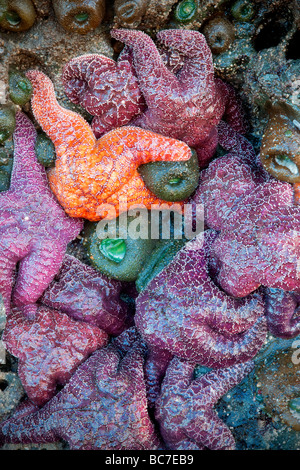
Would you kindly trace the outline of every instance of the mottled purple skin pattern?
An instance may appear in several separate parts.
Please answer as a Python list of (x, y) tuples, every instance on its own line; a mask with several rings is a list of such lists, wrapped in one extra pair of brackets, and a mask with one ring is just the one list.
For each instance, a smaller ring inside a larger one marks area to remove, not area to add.
[(170, 67), (166, 64), (151, 38), (141, 31), (123, 29), (111, 31), (111, 36), (123, 42), (130, 48), (133, 58), (133, 64), (141, 91), (146, 103), (146, 110), (130, 122), (134, 125), (183, 141), (196, 150), (199, 158), (200, 167), (204, 167), (214, 154), (218, 141), (216, 126), (223, 116), (236, 126), (236, 130), (242, 131), (244, 121), (239, 112), (240, 108), (234, 95), (233, 89), (214, 77), (214, 72), (212, 55), (204, 37), (200, 32), (180, 29), (176, 30), (165, 30), (157, 33), (157, 39), (166, 49), (175, 49), (184, 58), (182, 67), (174, 73)]
[(145, 373), (146, 388), (147, 392), (148, 404), (149, 408), (154, 409), (157, 398), (160, 390), (161, 384), (168, 366), (173, 356), (172, 352), (165, 350), (153, 348), (148, 348), (144, 369)]
[(190, 362), (186, 362), (175, 357), (171, 361), (162, 384), (161, 392), (156, 404), (156, 411), (155, 415), (160, 427), (160, 431), (167, 449), (178, 450), (201, 450), (205, 448), (213, 450), (233, 450), (235, 446), (235, 441), (231, 432), (218, 416), (213, 407), (220, 398), (236, 385), (250, 372), (253, 367), (252, 361), (222, 369), (211, 371), (193, 381), (193, 375), (195, 364)]
[(256, 156), (252, 144), (240, 134), (236, 132), (226, 123), (221, 121), (218, 126), (218, 138), (219, 144), (229, 153), (216, 159), (209, 164), (209, 167), (201, 172), (200, 177), (199, 186), (189, 202), (204, 205), (205, 221), (209, 227), (220, 231), (222, 224), (226, 221), (232, 207), (236, 205), (242, 197), (249, 193), (261, 183), (274, 179), (263, 168)]
[[(9, 312), (12, 293), (12, 300), (15, 306), (28, 306), (23, 310), (25, 315), (34, 315), (36, 308), (35, 303), (59, 270), (66, 250), (67, 244), (77, 236), (83, 227), (82, 220), (69, 218), (49, 188), (45, 170), (37, 160), (34, 148), (36, 133), (32, 122), (23, 114), (19, 111), (16, 115), (16, 125), (14, 135), (14, 161), (10, 189), (0, 194), (0, 293), (2, 294), (7, 312)], [(19, 264), (15, 285), (15, 269), (18, 262)]]
[(228, 295), (217, 287), (208, 274), (209, 248), (216, 236), (215, 232), (207, 231), (189, 242), (181, 249), (168, 266), (149, 283), (136, 300), (136, 308), (135, 323), (139, 331), (151, 349), (155, 349), (156, 353), (160, 350), (166, 350), (179, 357), (209, 367), (227, 367), (251, 359), (258, 351), (264, 342), (266, 334), (266, 321), (264, 315), (264, 302), (259, 291), (244, 299), (236, 299)]
[(218, 261), (220, 268), (218, 276), (218, 281), (224, 290), (235, 297), (245, 297), (262, 285), (268, 287), (278, 288), (283, 290), (300, 292), (300, 283), (298, 262), (300, 254), (300, 208), (294, 204), (294, 194), (292, 185), (273, 180), (258, 185), (241, 197), (225, 214), (224, 210), (221, 224), (217, 223), (211, 223), (211, 219), (206, 221), (209, 226), (217, 226), (220, 231), (219, 235), (212, 247), (212, 254)]
[(237, 297), (246, 296), (262, 284), (276, 287), (266, 288), (266, 313), (269, 331), (276, 336), (287, 338), (296, 336), (299, 332), (299, 321), (292, 316), (297, 313), (298, 304), (296, 299), (299, 294), (284, 291), (280, 288), (299, 290), (296, 272), (297, 268), (297, 235), (296, 229), (299, 218), (299, 210), (293, 203), (292, 187), (286, 183), (276, 182), (272, 176), (264, 170), (250, 142), (241, 135), (236, 133), (223, 121), (218, 126), (219, 142), (229, 153), (210, 163), (208, 168), (201, 172), (198, 189), (191, 199), (192, 204), (204, 204), (205, 221), (208, 226), (221, 232), (213, 245), (213, 255), (210, 260), (210, 266), (224, 290)]
[(153, 450), (158, 448), (160, 444), (148, 414), (143, 368), (145, 348), (140, 341), (136, 341), (121, 352), (119, 348), (120, 338), (118, 346), (111, 344), (93, 353), (75, 372), (66, 386), (40, 410), (27, 403), (9, 419), (0, 425), (0, 441), (29, 443), (30, 442), (52, 442), (61, 439), (68, 442), (71, 449), (94, 450)]
[(300, 333), (300, 317), (299, 312), (300, 298), (300, 294), (295, 292), (286, 292), (280, 289), (270, 288), (265, 288), (264, 292), (266, 305), (266, 313), (268, 325), (268, 331), (275, 336), (287, 339), (297, 337)]
[(53, 309), (39, 305), (34, 319), (27, 319), (20, 308), (13, 307), (7, 318), (6, 326), (2, 338), (6, 348), (14, 357), (18, 358), (18, 375), (27, 394), (31, 401), (41, 407), (55, 395), (57, 385), (64, 385), (69, 380), (76, 369), (91, 353), (107, 344), (109, 335), (97, 327), (71, 319), (65, 314)]
[(77, 57), (68, 62), (64, 68), (62, 76), (65, 92), (71, 101), (82, 106), (94, 117), (91, 126), (96, 137), (99, 138), (105, 133), (115, 128), (123, 126), (129, 123), (131, 119), (141, 112), (144, 107), (144, 100), (139, 89), (138, 83), (133, 70), (131, 62), (131, 57), (124, 51), (120, 55), (117, 63), (113, 60), (102, 55), (92, 54)]
[(102, 329), (111, 335), (118, 335), (126, 328), (132, 324), (132, 320), (126, 304), (120, 299), (120, 295), (122, 288), (122, 282), (112, 279), (110, 279), (92, 267), (85, 264), (73, 256), (66, 254), (61, 268), (40, 299), (41, 303), (65, 313), (75, 320), (79, 320), (96, 326)]

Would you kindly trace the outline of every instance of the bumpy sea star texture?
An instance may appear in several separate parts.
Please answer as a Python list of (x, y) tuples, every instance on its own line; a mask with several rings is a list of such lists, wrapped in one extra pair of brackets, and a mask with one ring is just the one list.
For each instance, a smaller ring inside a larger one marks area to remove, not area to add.
[[(226, 123), (221, 122), (218, 126), (219, 142), (228, 153), (212, 162), (206, 170), (201, 173), (200, 182), (198, 189), (192, 199), (192, 203), (204, 203), (205, 222), (214, 229), (223, 231), (228, 222), (231, 212), (235, 213), (237, 207), (243, 207), (244, 198), (248, 195), (253, 197), (256, 191), (269, 186), (262, 186), (268, 184), (274, 184), (274, 180), (263, 168), (250, 142), (239, 134), (234, 132)], [(296, 317), (298, 294), (286, 292), (281, 289), (265, 289), (266, 313), (269, 331), (276, 336), (287, 338), (298, 334), (299, 323)], [(227, 269), (235, 248), (229, 247), (229, 237), (235, 239), (236, 225), (243, 224), (243, 219), (236, 218), (234, 225), (226, 229), (227, 237), (227, 249), (231, 254), (221, 263), (221, 257), (217, 256), (211, 259), (216, 276), (223, 263)], [(247, 275), (252, 278), (260, 274), (259, 265), (256, 258), (251, 260), (251, 251), (249, 251), (248, 264), (244, 266)], [(242, 262), (249, 247), (249, 243), (247, 241), (244, 246), (238, 245), (240, 251), (237, 254), (238, 262)], [(272, 262), (266, 258), (260, 269), (264, 269), (272, 275)], [(263, 207), (260, 200), (256, 210), (261, 212), (262, 216), (270, 211), (267, 204)], [(251, 290), (242, 290), (238, 296), (248, 295)], [(290, 192), (291, 187), (287, 184), (280, 187)], [(217, 238), (214, 245), (219, 250), (220, 239)], [(263, 246), (258, 252), (264, 256), (265, 252)], [(223, 277), (222, 287), (225, 288), (226, 281)], [(246, 279), (245, 288), (250, 288)], [(225, 259), (225, 253), (222, 253), (222, 260)], [(276, 202), (280, 205), (280, 198)], [(249, 219), (245, 223), (250, 225)], [(259, 242), (263, 242), (262, 236)]]
[[(24, 313), (29, 315), (35, 313), (35, 303), (58, 271), (66, 251), (67, 244), (77, 236), (84, 225), (81, 220), (70, 218), (59, 204), (49, 187), (45, 170), (37, 161), (34, 149), (36, 134), (33, 124), (25, 115), (19, 112), (16, 116), (16, 126), (14, 134), (14, 161), (10, 189), (0, 194), (0, 293), (2, 294), (7, 313), (10, 308), (11, 294), (13, 289), (12, 299), (15, 306), (27, 305), (28, 309)], [(15, 269), (19, 262), (15, 285)]]
[[(143, 369), (145, 348), (143, 344), (138, 340), (131, 344), (125, 346), (125, 355), (119, 345), (110, 345), (95, 352), (78, 368), (68, 383), (63, 389), (42, 408), (38, 410), (27, 404), (7, 421), (2, 424), (0, 432), (0, 439), (10, 442), (50, 442), (62, 439), (68, 442), (71, 449), (90, 450), (94, 449), (111, 450), (149, 450), (156, 449), (160, 445), (153, 426), (148, 414)], [(126, 335), (126, 343), (130, 336)]]
[(151, 38), (141, 31), (127, 30), (115, 30), (111, 32), (112, 37), (123, 42), (129, 47), (133, 57), (133, 64), (138, 81), (140, 89), (147, 105), (146, 110), (134, 119), (131, 124), (171, 137), (184, 141), (191, 147), (196, 149), (201, 167), (205, 166), (214, 154), (218, 141), (216, 126), (224, 114), (240, 132), (244, 127), (244, 122), (238, 111), (240, 108), (233, 94), (233, 90), (220, 80), (214, 78), (212, 55), (204, 37), (200, 32), (179, 29), (161, 31), (157, 34), (157, 38), (167, 49), (176, 49), (184, 58), (182, 66), (175, 74), (168, 68)]
[(8, 317), (3, 337), (4, 344), (9, 352), (19, 359), (18, 366), (18, 373), (25, 391), (32, 402), (41, 406), (54, 396), (57, 385), (63, 385), (69, 380), (79, 364), (85, 360), (91, 353), (107, 344), (109, 335), (97, 327), (73, 320), (65, 314), (53, 309), (43, 306), (38, 306), (36, 315), (33, 320), (25, 318), (21, 308), (12, 308), (11, 313)]
[(161, 434), (168, 449), (179, 450), (199, 450), (205, 448), (213, 450), (231, 450), (235, 448), (235, 441), (231, 432), (218, 416), (213, 407), (217, 401), (249, 373), (253, 367), (252, 361), (226, 368), (208, 372), (193, 381), (193, 375), (195, 364), (183, 361), (178, 358), (173, 358), (168, 368), (162, 385), (161, 392), (156, 404), (156, 418), (159, 422)]
[[(191, 151), (187, 145), (177, 140), (135, 127), (126, 127), (118, 128), (106, 134), (97, 141), (90, 126), (80, 115), (61, 107), (56, 100), (53, 86), (51, 80), (41, 72), (33, 70), (27, 73), (27, 77), (31, 80), (33, 87), (32, 109), (37, 120), (54, 144), (57, 156), (55, 168), (50, 170), (48, 174), (51, 189), (68, 214), (74, 217), (83, 217), (94, 222), (105, 216), (112, 219), (119, 215), (120, 206), (120, 199), (126, 198), (128, 205), (142, 205), (149, 209), (152, 204), (159, 204), (163, 201), (148, 190), (137, 170), (139, 165), (154, 161), (187, 161), (191, 156)], [(102, 211), (104, 204), (113, 206), (115, 210)]]
[(239, 133), (235, 132), (227, 123), (221, 121), (217, 127), (218, 131), (218, 140), (221, 147), (226, 151), (226, 155), (218, 158), (211, 162), (206, 170), (201, 172), (199, 185), (195, 193), (190, 199), (190, 203), (199, 204), (203, 204), (205, 216), (205, 220), (209, 227), (219, 230), (222, 226), (223, 221), (226, 221), (229, 212), (241, 198), (250, 192), (261, 183), (268, 181), (272, 178), (263, 168), (257, 158), (252, 144), (244, 137)]
[(261, 294), (257, 292), (244, 299), (235, 299), (225, 293), (216, 286), (208, 274), (208, 258), (209, 248), (216, 235), (212, 230), (199, 235), (188, 243), (181, 249), (168, 266), (164, 269), (149, 283), (136, 300), (136, 307), (135, 324), (151, 349), (160, 350), (166, 350), (181, 358), (197, 362), (202, 365), (210, 367), (225, 367), (251, 359), (257, 352), (263, 344), (266, 334), (266, 322), (264, 316), (264, 304)]
[(73, 103), (77, 103), (84, 107), (93, 117), (91, 126), (96, 138), (100, 137), (106, 132), (129, 123), (131, 119), (141, 112), (144, 107), (144, 100), (140, 91), (137, 80), (134, 74), (131, 56), (123, 50), (120, 55), (117, 64), (114, 60), (102, 55), (91, 54), (77, 57), (68, 62), (64, 68), (62, 76), (62, 80), (66, 94)]
[[(203, 201), (205, 210), (205, 221), (209, 227), (220, 232), (212, 247), (212, 255), (219, 267), (218, 281), (223, 289), (228, 293), (236, 297), (245, 297), (262, 285), (268, 287), (278, 288), (287, 291), (299, 291), (300, 283), (298, 274), (299, 244), (299, 206), (294, 204), (294, 193), (293, 188), (290, 184), (276, 181), (255, 162), (255, 155), (251, 164), (247, 160), (252, 154), (237, 147), (237, 152), (233, 149), (230, 153), (212, 162), (207, 169), (202, 172), (199, 186), (194, 201)], [(243, 139), (243, 146), (247, 141)]]
[[(222, 203), (223, 210), (215, 219), (214, 197), (210, 198), (207, 191), (213, 189), (216, 185), (222, 200), (228, 189), (226, 181), (223, 186), (217, 170), (224, 172), (223, 160), (221, 158), (216, 165), (203, 176), (203, 183), (206, 193), (205, 202), (208, 215), (206, 221), (209, 226), (221, 230), (212, 247), (212, 252), (218, 261), (220, 268), (218, 276), (218, 281), (224, 290), (235, 297), (243, 297), (257, 289), (260, 285), (282, 289), (288, 291), (299, 291), (300, 285), (298, 273), (298, 262), (300, 254), (299, 235), (299, 206), (294, 205), (294, 192), (291, 185), (274, 180), (267, 181), (247, 189), (238, 199), (233, 196), (228, 197), (228, 201), (234, 199), (232, 207)], [(233, 183), (232, 190), (234, 195), (235, 188)], [(200, 182), (199, 191), (203, 188)], [(239, 182), (236, 188), (242, 187)]]
[(108, 278), (92, 267), (85, 264), (73, 256), (66, 254), (61, 268), (40, 299), (41, 303), (48, 306), (65, 313), (75, 320), (80, 320), (100, 328), (112, 335), (118, 335), (126, 328), (131, 325), (132, 321), (127, 305), (119, 298), (123, 287), (122, 283), (116, 280)]
[(280, 289), (270, 288), (265, 288), (264, 292), (266, 304), (266, 313), (268, 325), (268, 331), (275, 336), (282, 338), (293, 338), (300, 334), (300, 317), (299, 312), (300, 294), (295, 292), (287, 292)]

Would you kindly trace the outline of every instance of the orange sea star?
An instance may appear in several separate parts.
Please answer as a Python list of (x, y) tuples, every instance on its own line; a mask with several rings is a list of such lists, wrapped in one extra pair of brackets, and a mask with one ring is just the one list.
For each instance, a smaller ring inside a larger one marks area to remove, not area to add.
[(149, 191), (137, 170), (140, 164), (156, 161), (187, 161), (191, 156), (191, 151), (185, 143), (172, 138), (168, 138), (144, 129), (133, 127), (124, 127), (115, 129), (96, 140), (90, 126), (79, 114), (61, 107), (56, 100), (54, 89), (51, 80), (41, 72), (36, 70), (32, 70), (26, 73), (33, 86), (32, 109), (35, 117), (43, 129), (54, 143), (57, 156), (55, 168), (48, 172), (50, 187), (67, 213), (73, 217), (81, 217), (93, 221), (99, 220), (105, 216), (98, 211), (102, 204), (112, 204), (115, 209), (115, 215), (104, 213), (108, 219), (118, 215), (120, 211), (119, 202), (122, 197), (126, 197), (128, 206), (133, 205), (142, 205), (150, 209), (151, 204), (159, 204), (164, 202)]

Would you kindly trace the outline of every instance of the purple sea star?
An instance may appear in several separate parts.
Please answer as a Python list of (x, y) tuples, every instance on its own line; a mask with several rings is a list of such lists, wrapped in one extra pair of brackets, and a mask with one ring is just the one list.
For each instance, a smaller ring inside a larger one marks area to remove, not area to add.
[(133, 70), (131, 56), (123, 49), (120, 55), (117, 63), (113, 60), (102, 55), (92, 54), (77, 57), (68, 62), (64, 68), (62, 76), (65, 92), (69, 98), (74, 103), (78, 103), (86, 109), (90, 114), (94, 116), (91, 125), (96, 138), (100, 138), (104, 133), (121, 126), (128, 124), (131, 120), (144, 109), (144, 100), (139, 89), (138, 83)]
[(107, 344), (109, 335), (97, 327), (73, 320), (65, 314), (53, 309), (39, 305), (34, 319), (25, 318), (21, 308), (13, 308), (8, 316), (4, 333), (3, 340), (7, 350), (18, 359), (18, 374), (25, 390), (31, 401), (39, 406), (43, 405), (55, 395), (57, 385), (64, 385), (70, 378), (79, 364), (85, 360), (91, 353)]
[(192, 199), (194, 203), (203, 202), (205, 213), (205, 223), (210, 227), (220, 232), (212, 246), (212, 255), (219, 270), (217, 281), (226, 292), (235, 297), (245, 297), (261, 286), (299, 292), (300, 284), (298, 273), (298, 261), (300, 254), (299, 234), (300, 212), (299, 206), (294, 203), (294, 191), (290, 184), (278, 181), (268, 174), (257, 160), (250, 143), (240, 135), (239, 143), (226, 155), (215, 160), (202, 172), (197, 192)]
[[(27, 305), (28, 309), (23, 309), (25, 315), (34, 315), (36, 308), (35, 303), (56, 274), (60, 267), (68, 243), (78, 235), (83, 225), (82, 220), (69, 218), (64, 211), (49, 188), (46, 174), (44, 169), (37, 161), (34, 149), (36, 134), (33, 123), (23, 114), (19, 111), (16, 115), (16, 125), (14, 135), (14, 161), (10, 189), (0, 194), (0, 293), (2, 294), (7, 313), (10, 308), (11, 294), (13, 289), (12, 299), (15, 306)], [(17, 263), (19, 263), (15, 286), (13, 287), (15, 278), (14, 273)]]
[(218, 141), (216, 126), (224, 115), (240, 132), (244, 127), (243, 119), (238, 111), (239, 107), (232, 88), (220, 80), (214, 78), (214, 73), (212, 55), (204, 36), (197, 31), (179, 29), (161, 31), (157, 33), (157, 38), (167, 49), (176, 49), (184, 58), (182, 67), (175, 74), (167, 66), (151, 38), (141, 31), (127, 30), (115, 30), (111, 32), (112, 37), (123, 42), (129, 47), (133, 57), (133, 64), (140, 88), (147, 106), (145, 111), (131, 121), (131, 125), (135, 125), (171, 137), (184, 141), (191, 147), (196, 149), (201, 167), (205, 166), (214, 154)]
[(80, 320), (98, 327), (102, 329), (111, 335), (118, 335), (126, 328), (132, 324), (132, 320), (126, 304), (120, 298), (120, 294), (123, 286), (121, 282), (113, 279), (108, 278), (92, 267), (85, 264), (73, 256), (66, 254), (64, 258), (62, 267), (40, 299), (41, 303), (65, 313), (76, 320)]
[[(257, 185), (238, 199), (218, 225), (219, 234), (212, 247), (212, 256), (216, 258), (219, 266), (218, 281), (224, 290), (235, 297), (245, 297), (261, 286), (277, 288), (289, 291), (300, 292), (300, 282), (298, 272), (298, 263), (300, 252), (299, 234), (300, 230), (300, 211), (299, 206), (294, 205), (294, 193), (291, 185), (274, 180)], [(217, 227), (207, 218), (207, 225)]]
[[(217, 368), (226, 367), (251, 359), (258, 351), (266, 338), (266, 321), (264, 315), (264, 303), (261, 293), (257, 292), (244, 299), (236, 299), (228, 295), (217, 287), (208, 274), (209, 248), (217, 234), (212, 231), (207, 231), (188, 243), (178, 252), (169, 265), (156, 276), (139, 295), (136, 301), (135, 324), (151, 350), (155, 351), (156, 361), (160, 360), (160, 350), (163, 355), (166, 351), (183, 359), (196, 362), (204, 366)], [(159, 370), (157, 376), (162, 375), (161, 368), (155, 366), (153, 359), (150, 354), (152, 376), (151, 379), (154, 384), (155, 370)], [(164, 356), (164, 363), (168, 362), (168, 357)]]
[(282, 338), (293, 338), (300, 334), (300, 317), (299, 312), (300, 294), (295, 292), (286, 292), (280, 289), (270, 288), (265, 288), (264, 291), (266, 303), (266, 313), (269, 332), (275, 336)]
[[(125, 344), (125, 352), (120, 349), (120, 335), (117, 344), (111, 344), (95, 352), (82, 364), (78, 368), (66, 386), (40, 410), (27, 403), (10, 418), (0, 425), (0, 439), (9, 442), (51, 442), (62, 439), (68, 442), (71, 449), (94, 450), (153, 450), (158, 448), (160, 444), (148, 414), (143, 368), (145, 347), (139, 339), (130, 345)], [(125, 343), (130, 338), (125, 330)]]
[[(230, 152), (210, 163), (208, 168), (201, 172), (199, 187), (190, 202), (204, 205), (205, 219), (208, 226), (221, 232), (213, 244), (213, 252), (215, 256), (211, 256), (210, 267), (225, 290), (235, 296), (244, 297), (261, 285), (269, 285), (271, 289), (265, 288), (264, 293), (266, 301), (266, 314), (269, 331), (274, 335), (286, 338), (299, 334), (299, 322), (297, 318), (298, 294), (294, 292), (286, 292), (278, 287), (298, 289), (296, 255), (293, 259), (293, 250), (297, 250), (297, 231), (293, 232), (292, 223), (294, 217), (294, 226), (296, 230), (299, 210), (294, 204), (291, 185), (276, 182), (263, 168), (250, 142), (242, 136), (236, 133), (225, 123), (218, 124), (219, 143)], [(234, 285), (229, 285), (226, 276), (232, 267), (233, 271), (229, 276)], [(279, 269), (274, 269), (268, 251), (272, 255)], [(283, 244), (282, 234), (288, 227), (287, 236)], [(290, 271), (289, 275), (280, 277), (281, 270), (285, 273)], [(272, 211), (272, 204), (281, 208)], [(253, 235), (257, 229), (257, 240)], [(235, 271), (239, 271), (238, 277), (235, 277)], [(296, 235), (295, 244), (292, 240)], [(278, 219), (282, 220), (282, 225)]]
[(162, 384), (161, 392), (156, 404), (156, 418), (159, 422), (161, 434), (168, 449), (177, 450), (199, 450), (205, 447), (214, 450), (231, 450), (235, 448), (234, 437), (229, 429), (218, 416), (213, 407), (217, 401), (233, 387), (239, 383), (253, 368), (253, 362), (249, 361), (243, 364), (238, 364), (231, 367), (208, 372), (193, 381), (193, 376), (195, 364), (183, 361), (175, 357), (171, 361)]
[(222, 226), (223, 222), (225, 222), (232, 207), (244, 196), (253, 190), (261, 183), (268, 181), (273, 178), (264, 170), (260, 162), (257, 158), (252, 144), (244, 137), (240, 134), (236, 132), (226, 123), (221, 121), (217, 127), (218, 131), (218, 139), (219, 143), (227, 153), (223, 156), (216, 159), (209, 164), (209, 167), (201, 172), (200, 177), (199, 185), (195, 193), (191, 198), (190, 203), (197, 204), (203, 204), (205, 216), (205, 221), (209, 227), (219, 231)]

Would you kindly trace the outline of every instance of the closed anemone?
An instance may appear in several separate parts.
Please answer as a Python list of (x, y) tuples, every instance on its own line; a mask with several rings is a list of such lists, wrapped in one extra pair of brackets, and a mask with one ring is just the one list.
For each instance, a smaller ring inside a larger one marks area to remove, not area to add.
[(0, 0), (0, 27), (5, 30), (16, 32), (21, 32), (30, 29), (33, 25), (36, 19), (36, 13), (33, 4), (30, 0)]
[(182, 162), (153, 162), (141, 165), (138, 169), (147, 187), (158, 197), (166, 201), (182, 201), (189, 197), (195, 190), (199, 181), (199, 168), (198, 159), (196, 153), (192, 150), (192, 156), (188, 161)]
[(52, 143), (51, 139), (48, 138), (46, 134), (40, 132), (37, 136), (35, 144), (35, 149), (37, 157), (37, 160), (45, 167), (54, 167), (55, 165), (56, 156), (54, 144)]
[(32, 93), (32, 86), (30, 81), (20, 72), (16, 70), (11, 70), (9, 74), (9, 87), (10, 99), (16, 104), (22, 106), (30, 100)]
[(247, 22), (249, 21), (254, 17), (255, 11), (254, 5), (250, 2), (246, 0), (238, 0), (238, 1), (234, 3), (231, 9), (232, 16), (238, 21), (243, 22)]
[(52, 2), (55, 14), (59, 23), (65, 30), (82, 34), (86, 34), (99, 26), (103, 19), (105, 12), (105, 0), (83, 0), (85, 1), (73, 0), (68, 1), (54, 0)]
[(135, 23), (133, 22), (139, 23), (142, 19), (143, 15), (145, 14), (148, 2), (147, 0), (115, 0), (114, 8), (116, 19), (115, 17), (116, 22), (122, 25), (123, 23), (128, 24)]
[(220, 54), (228, 50), (235, 38), (235, 34), (234, 27), (232, 23), (226, 19), (221, 17), (217, 17), (208, 22), (204, 28), (203, 33), (211, 50), (215, 54)]

